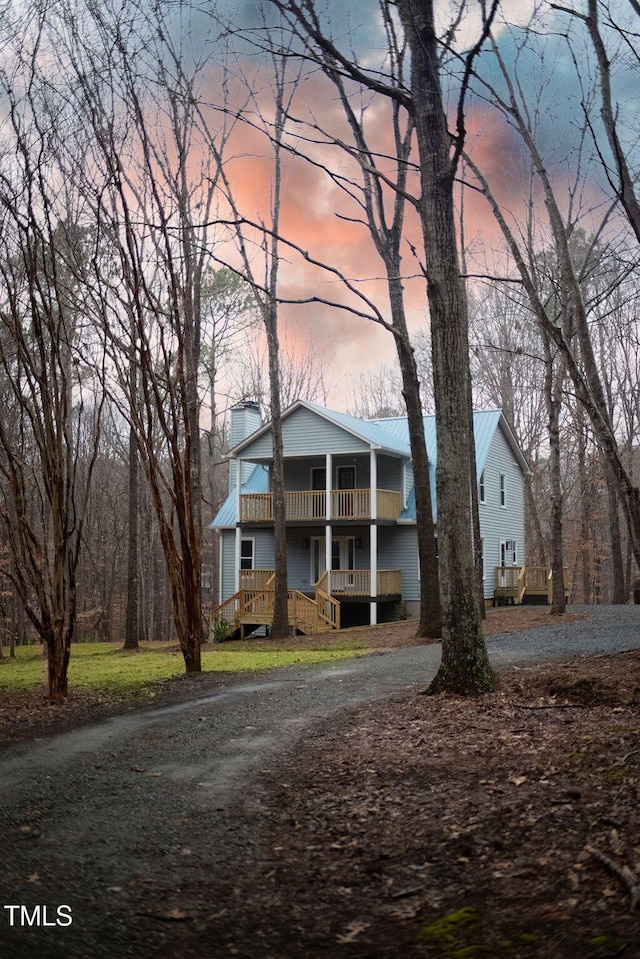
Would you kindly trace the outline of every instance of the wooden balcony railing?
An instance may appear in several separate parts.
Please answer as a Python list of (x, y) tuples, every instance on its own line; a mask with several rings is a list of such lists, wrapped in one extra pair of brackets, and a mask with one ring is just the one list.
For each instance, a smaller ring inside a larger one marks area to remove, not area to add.
[[(287, 521), (294, 522), (322, 521), (326, 519), (326, 491), (305, 490), (285, 492), (285, 516)], [(331, 490), (331, 520), (369, 520), (371, 516), (371, 493), (369, 489)], [(252, 493), (240, 495), (240, 523), (265, 522), (273, 522), (273, 493)], [(402, 500), (400, 492), (387, 490), (376, 490), (377, 519), (394, 520), (398, 518), (402, 510)]]

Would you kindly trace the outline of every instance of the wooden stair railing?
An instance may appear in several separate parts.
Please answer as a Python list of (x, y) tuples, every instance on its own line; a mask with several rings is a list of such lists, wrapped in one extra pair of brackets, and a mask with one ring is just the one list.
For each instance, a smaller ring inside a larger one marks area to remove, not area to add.
[[(255, 588), (244, 587), (211, 612), (210, 633), (212, 639), (219, 624), (225, 624), (224, 636), (218, 635), (214, 638), (223, 639), (244, 624), (261, 625), (269, 625), (273, 619), (275, 573), (273, 573), (262, 586)], [(323, 590), (316, 588), (316, 598), (314, 599), (295, 589), (288, 590), (288, 610), (289, 624), (294, 628), (304, 633), (309, 634), (340, 628), (340, 603)], [(326, 575), (319, 582), (326, 582)]]

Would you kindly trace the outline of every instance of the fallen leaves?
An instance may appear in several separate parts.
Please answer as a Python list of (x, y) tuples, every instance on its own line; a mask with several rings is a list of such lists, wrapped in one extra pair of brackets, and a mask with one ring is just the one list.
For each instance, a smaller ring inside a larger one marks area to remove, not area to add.
[(345, 944), (355, 942), (370, 926), (370, 922), (352, 921), (346, 928), (346, 932), (342, 934), (338, 934), (335, 938), (338, 943)]
[[(328, 724), (295, 750), (274, 775), (268, 797), (270, 850), (277, 846), (277, 869), (265, 870), (264, 908), (280, 908), (288, 899), (296, 902), (296, 916), (305, 915), (305, 934), (331, 935), (338, 944), (358, 943), (383, 958), (398, 955), (398, 927), (411, 943), (420, 928), (457, 909), (467, 901), (505, 942), (553, 926), (553, 942), (544, 941), (544, 959), (574, 954), (595, 955), (587, 937), (605, 924), (637, 938), (637, 927), (627, 926), (631, 885), (640, 887), (640, 752), (636, 743), (640, 724), (640, 653), (595, 661), (580, 661), (543, 668), (526, 666), (507, 674), (501, 692), (480, 698), (407, 696), (355, 711), (340, 725)], [(581, 697), (580, 709), (519, 709), (520, 705), (560, 705), (549, 696), (549, 687)], [(591, 844), (620, 867), (614, 882), (606, 872), (585, 849)], [(251, 873), (245, 895), (253, 897), (257, 877)], [(349, 919), (349, 911), (358, 901), (358, 919)], [(591, 669), (601, 674), (598, 683), (589, 678)], [(611, 776), (623, 766), (627, 774)], [(609, 724), (615, 711), (615, 731)]]

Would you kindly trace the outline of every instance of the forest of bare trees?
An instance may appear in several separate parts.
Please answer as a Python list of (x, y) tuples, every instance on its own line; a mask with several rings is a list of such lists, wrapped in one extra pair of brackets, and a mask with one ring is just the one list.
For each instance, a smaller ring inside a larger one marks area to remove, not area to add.
[[(477, 580), (477, 510), (470, 407), (502, 407), (533, 471), (527, 481), (527, 562), (569, 569), (570, 602), (627, 602), (640, 566), (639, 244), (637, 87), (640, 16), (634, 0), (583, 0), (573, 5), (531, 1), (511, 16), (511, 5), (460, 0), (443, 5), (363, 0), (347, 13), (315, 0), (258, 2), (253, 12), (222, 2), (38, 3), (4, 3), (0, 21), (0, 544), (0, 648), (37, 640), (48, 650), (51, 698), (64, 700), (71, 643), (78, 640), (177, 640), (188, 671), (198, 671), (208, 609), (217, 601), (217, 548), (208, 525), (227, 493), (227, 413), (235, 402), (254, 398), (277, 427), (281, 410), (299, 396), (365, 416), (408, 415), (416, 476), (423, 582), (435, 573), (435, 544), (421, 413), (434, 410), (438, 426), (438, 514), (450, 534), (439, 538), (440, 589), (426, 588), (419, 628), (426, 634), (444, 634), (444, 651), (485, 671)], [(335, 360), (346, 329), (361, 348), (362, 365), (345, 378)], [(286, 598), (286, 557), (281, 557), (279, 588)], [(565, 592), (557, 590), (552, 609), (562, 613)]]

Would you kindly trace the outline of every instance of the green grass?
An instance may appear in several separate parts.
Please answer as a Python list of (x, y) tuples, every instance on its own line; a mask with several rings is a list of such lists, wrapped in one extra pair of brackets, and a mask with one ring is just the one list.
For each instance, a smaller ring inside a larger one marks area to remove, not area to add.
[[(73, 644), (69, 668), (69, 688), (88, 688), (96, 692), (130, 694), (151, 690), (165, 680), (184, 674), (184, 660), (176, 645), (144, 643), (138, 651), (123, 651), (120, 643)], [(335, 661), (350, 657), (362, 651), (357, 642), (336, 648), (314, 649), (286, 649), (286, 643), (272, 644), (267, 641), (258, 644), (238, 643), (202, 648), (202, 670), (224, 672), (259, 671), (281, 666)], [(0, 662), (0, 691), (25, 691), (41, 689), (46, 684), (47, 666), (39, 646), (17, 647), (15, 659), (3, 658)]]

